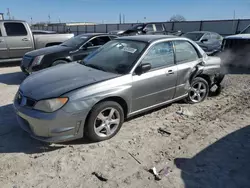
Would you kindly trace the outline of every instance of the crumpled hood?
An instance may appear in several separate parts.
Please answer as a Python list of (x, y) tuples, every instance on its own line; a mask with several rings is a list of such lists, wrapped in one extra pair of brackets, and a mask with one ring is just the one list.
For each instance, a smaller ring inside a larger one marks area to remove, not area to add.
[(42, 70), (31, 75), (26, 79), (23, 82), (20, 86), (20, 89), (24, 96), (37, 100), (57, 97), (63, 94), (73, 90), (79, 88), (102, 81), (114, 78), (120, 76), (119, 74), (116, 74), (105, 72), (88, 67), (75, 62), (72, 63), (61, 65)]
[(67, 47), (59, 45), (54, 46), (48, 47), (47, 47), (32, 51), (25, 54), (25, 55), (29, 56), (34, 57), (42, 55), (46, 55), (54, 53), (68, 51), (72, 50), (72, 48), (71, 47)]

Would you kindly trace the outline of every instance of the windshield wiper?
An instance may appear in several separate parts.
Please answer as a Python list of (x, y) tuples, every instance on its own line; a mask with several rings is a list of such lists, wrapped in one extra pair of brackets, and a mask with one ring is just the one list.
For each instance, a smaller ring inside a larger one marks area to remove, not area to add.
[(99, 70), (106, 72), (108, 72), (106, 70), (101, 67), (97, 65), (91, 64), (86, 64), (84, 63), (85, 66), (93, 68)]
[(67, 45), (63, 44), (60, 45), (62, 46), (69, 47)]

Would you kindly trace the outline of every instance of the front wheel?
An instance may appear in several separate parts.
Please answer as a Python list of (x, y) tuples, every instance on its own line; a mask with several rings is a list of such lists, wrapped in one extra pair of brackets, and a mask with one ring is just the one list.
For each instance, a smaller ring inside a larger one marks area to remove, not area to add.
[(195, 103), (199, 103), (203, 101), (207, 98), (209, 91), (209, 87), (208, 82), (204, 79), (200, 77), (197, 77), (192, 81), (188, 95), (186, 99), (186, 102), (193, 104)]
[(96, 142), (106, 140), (111, 138), (117, 134), (121, 127), (124, 121), (124, 112), (121, 106), (117, 103), (113, 101), (104, 101), (94, 106), (88, 119), (86, 126), (85, 125), (86, 130), (85, 134), (91, 141), (95, 141)]

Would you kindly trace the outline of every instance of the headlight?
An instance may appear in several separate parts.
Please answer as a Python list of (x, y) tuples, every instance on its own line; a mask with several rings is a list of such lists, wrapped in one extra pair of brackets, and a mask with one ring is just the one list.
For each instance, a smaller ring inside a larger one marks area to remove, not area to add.
[(44, 55), (39, 56), (35, 57), (35, 58), (32, 63), (32, 67), (35, 66), (40, 65), (42, 58), (43, 60)]
[(68, 99), (69, 98), (53, 98), (55, 99), (50, 99), (38, 101), (34, 107), (34, 109), (39, 110), (45, 112), (53, 112), (59, 109), (65, 105), (67, 103)]

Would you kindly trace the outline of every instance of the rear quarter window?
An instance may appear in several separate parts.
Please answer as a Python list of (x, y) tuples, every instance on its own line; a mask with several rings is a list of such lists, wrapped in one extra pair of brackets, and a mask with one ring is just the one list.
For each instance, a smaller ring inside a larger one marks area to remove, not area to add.
[(4, 26), (6, 31), (7, 36), (27, 36), (27, 31), (24, 25), (25, 24), (12, 22), (7, 23), (9, 22), (5, 23), (4, 22)]

